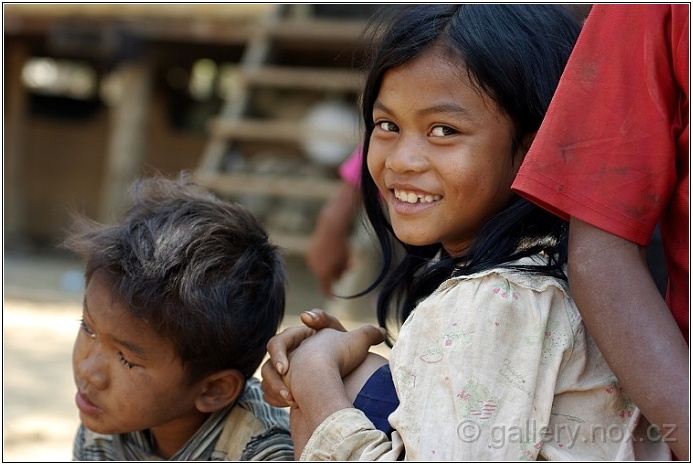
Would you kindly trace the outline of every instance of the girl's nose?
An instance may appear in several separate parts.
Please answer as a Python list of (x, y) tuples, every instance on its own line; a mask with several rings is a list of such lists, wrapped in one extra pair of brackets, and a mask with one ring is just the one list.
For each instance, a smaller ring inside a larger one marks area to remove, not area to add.
[(387, 153), (387, 157), (385, 161), (385, 165), (386, 169), (399, 173), (414, 172), (423, 172), (427, 166), (427, 161), (422, 144), (419, 143), (411, 138), (402, 137), (398, 143)]

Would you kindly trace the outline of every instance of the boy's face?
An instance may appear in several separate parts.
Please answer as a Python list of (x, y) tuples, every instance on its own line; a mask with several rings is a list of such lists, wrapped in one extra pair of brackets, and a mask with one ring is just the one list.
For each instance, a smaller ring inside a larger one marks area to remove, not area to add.
[(202, 389), (202, 382), (191, 385), (187, 383), (184, 367), (171, 342), (163, 338), (153, 331), (146, 322), (131, 315), (128, 310), (119, 299), (114, 299), (103, 271), (95, 271), (87, 287), (83, 307), (83, 321), (75, 342), (73, 353), (73, 372), (77, 388), (76, 403), (80, 413), (80, 419), (84, 426), (97, 433), (114, 434), (150, 429), (158, 442), (164, 440), (163, 435), (167, 436), (167, 440), (182, 440), (181, 444), (193, 434), (208, 416), (198, 411), (194, 404)]

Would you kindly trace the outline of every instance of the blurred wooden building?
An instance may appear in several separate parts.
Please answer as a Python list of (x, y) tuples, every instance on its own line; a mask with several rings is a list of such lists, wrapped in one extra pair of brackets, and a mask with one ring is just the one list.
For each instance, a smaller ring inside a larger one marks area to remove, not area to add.
[(358, 143), (357, 101), (363, 76), (357, 67), (366, 46), (362, 32), (375, 7), (364, 4), (273, 5), (269, 4), (3, 4), (4, 38), (4, 226), (5, 248), (27, 244), (53, 245), (62, 239), (70, 208), (107, 222), (120, 207), (128, 185), (136, 176), (159, 172), (170, 174), (185, 170), (196, 173), (197, 178), (221, 195), (245, 204), (265, 223), (277, 242), (294, 252), (302, 252), (319, 206), (336, 189), (338, 165)]

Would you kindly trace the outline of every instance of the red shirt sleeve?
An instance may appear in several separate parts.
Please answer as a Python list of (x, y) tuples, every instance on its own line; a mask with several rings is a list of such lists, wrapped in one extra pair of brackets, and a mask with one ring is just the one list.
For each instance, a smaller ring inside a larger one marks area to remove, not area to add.
[(566, 219), (574, 216), (599, 228), (646, 246), (657, 223), (663, 215), (684, 169), (688, 180), (688, 5), (595, 5), (588, 17), (542, 125), (512, 187), (518, 193)]

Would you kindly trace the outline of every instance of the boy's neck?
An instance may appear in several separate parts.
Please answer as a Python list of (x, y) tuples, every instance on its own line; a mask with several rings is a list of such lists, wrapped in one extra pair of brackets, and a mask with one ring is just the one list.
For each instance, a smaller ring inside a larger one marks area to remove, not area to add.
[(150, 428), (150, 433), (153, 451), (163, 459), (168, 460), (181, 449), (182, 446), (196, 433), (209, 417), (210, 413), (203, 413), (196, 410), (187, 416), (179, 418), (176, 422), (167, 424), (163, 426)]

